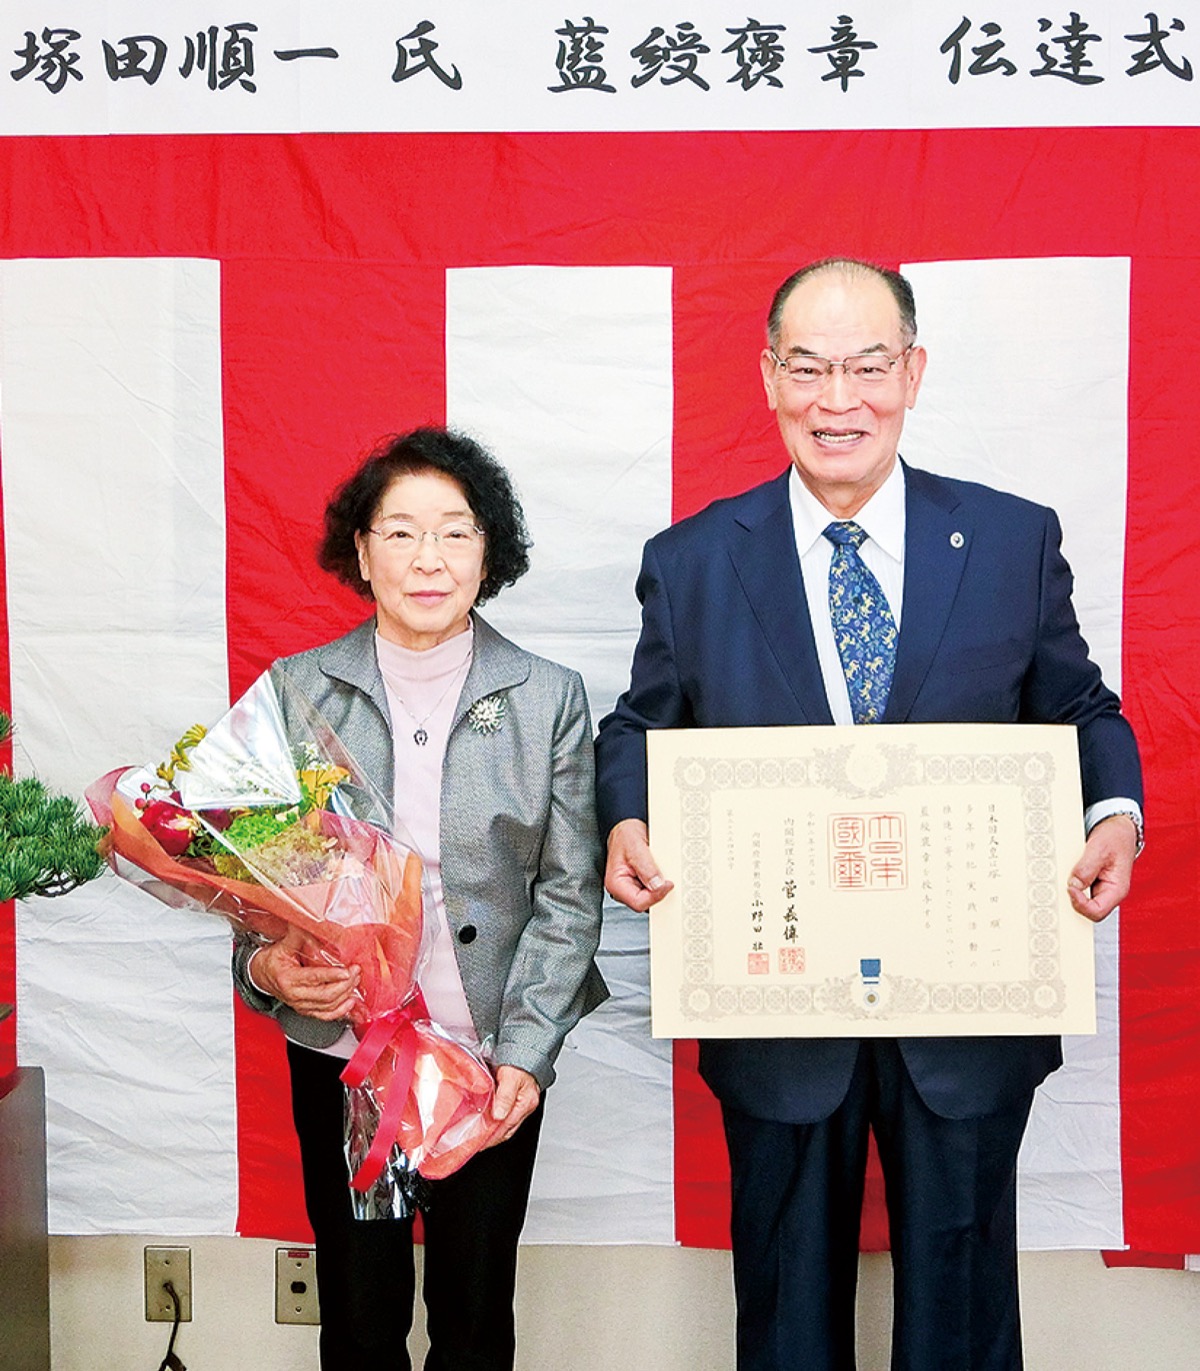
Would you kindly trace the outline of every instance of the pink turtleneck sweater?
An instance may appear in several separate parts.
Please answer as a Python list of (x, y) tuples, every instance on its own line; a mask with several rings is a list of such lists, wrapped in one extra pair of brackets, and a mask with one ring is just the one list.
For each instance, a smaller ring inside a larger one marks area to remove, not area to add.
[[(448, 737), (473, 653), (473, 626), (427, 651), (412, 651), (375, 635), (377, 656), (391, 711), (395, 761), (394, 802), (394, 832), (400, 842), (415, 849), (422, 859), (427, 879), (424, 910), (428, 930), (433, 933), (429, 959), (418, 979), (433, 1021), (474, 1046), (478, 1042), (462, 983), (446, 916), (440, 866), (440, 801), (443, 764)], [(414, 740), (419, 728), (428, 736), (422, 745)]]

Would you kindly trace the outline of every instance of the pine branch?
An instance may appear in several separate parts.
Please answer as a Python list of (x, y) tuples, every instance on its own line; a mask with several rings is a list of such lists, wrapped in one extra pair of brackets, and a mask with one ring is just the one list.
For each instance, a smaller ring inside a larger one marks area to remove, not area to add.
[[(41, 781), (31, 777), (15, 780), (7, 771), (0, 771), (0, 902), (38, 895), (60, 895), (99, 876), (105, 867), (97, 846), (107, 830), (88, 822), (78, 805), (70, 798), (50, 792)], [(0, 744), (11, 735), (11, 719), (0, 711)]]

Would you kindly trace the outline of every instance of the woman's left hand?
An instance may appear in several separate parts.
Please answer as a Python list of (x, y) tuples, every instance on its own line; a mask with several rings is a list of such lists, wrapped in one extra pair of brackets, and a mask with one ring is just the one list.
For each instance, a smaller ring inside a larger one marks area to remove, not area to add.
[(486, 1146), (491, 1147), (511, 1138), (525, 1118), (536, 1109), (540, 1099), (540, 1088), (535, 1078), (523, 1069), (509, 1065), (501, 1065), (496, 1069), (497, 1085), (491, 1109), (494, 1131)]

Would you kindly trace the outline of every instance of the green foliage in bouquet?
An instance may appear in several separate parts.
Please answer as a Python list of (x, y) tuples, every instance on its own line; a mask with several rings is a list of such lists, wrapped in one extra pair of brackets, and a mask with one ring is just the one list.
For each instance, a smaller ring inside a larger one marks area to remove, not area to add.
[(328, 853), (335, 843), (302, 821), (299, 808), (294, 806), (285, 810), (258, 810), (242, 814), (235, 818), (223, 835), (224, 840), (237, 851), (251, 856), (256, 871), (251, 871), (236, 853), (231, 851), (214, 851), (212, 859), (216, 869), (222, 876), (249, 881), (259, 881), (262, 877), (280, 886), (295, 886), (313, 883), (328, 877)]
[[(216, 869), (222, 876), (251, 882), (265, 880), (281, 886), (309, 885), (332, 877), (328, 858), (336, 840), (323, 836), (315, 819), (316, 811), (323, 809), (338, 786), (350, 776), (346, 769), (324, 762), (314, 751), (303, 750), (297, 764), (297, 778), (301, 793), (301, 804), (282, 807), (266, 807), (236, 812), (220, 837), (229, 850), (212, 849), (210, 855)], [(244, 862), (238, 853), (245, 855), (251, 865)]]
[[(96, 847), (107, 830), (86, 822), (78, 805), (68, 797), (53, 794), (35, 777), (14, 780), (7, 770), (0, 769), (0, 901), (62, 894), (99, 876), (106, 866)], [(0, 745), (11, 737), (11, 719), (0, 710)]]

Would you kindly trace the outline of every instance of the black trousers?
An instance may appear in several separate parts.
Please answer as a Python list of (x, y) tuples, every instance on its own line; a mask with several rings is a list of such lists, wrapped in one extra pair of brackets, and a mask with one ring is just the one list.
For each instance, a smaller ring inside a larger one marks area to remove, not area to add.
[[(321, 1315), (320, 1360), (322, 1371), (411, 1371), (406, 1342), (412, 1321), (415, 1286), (412, 1220), (359, 1221), (352, 1218), (343, 1143), (342, 1060), (288, 1043), (293, 1115), (300, 1144), (307, 1212), (314, 1231)], [(515, 1345), (514, 1300), (518, 1240), (525, 1218), (542, 1115), (541, 1104), (508, 1142), (478, 1153), (452, 1176), (434, 1183), (424, 1221), (425, 1255), (423, 1289), (430, 1346), (424, 1371), (512, 1371)]]
[(1016, 1159), (1033, 1097), (1001, 1113), (955, 1121), (935, 1114), (921, 1101), (894, 1041), (863, 1041), (848, 1095), (835, 1113), (817, 1124), (795, 1125), (761, 1120), (724, 1108), (733, 1184), (732, 1226), (739, 1371), (855, 1371), (855, 1306), (859, 1229), (870, 1127), (874, 1129), (884, 1172), (894, 1274), (893, 1371), (1019, 1371), (1022, 1366), (1016, 1256)]

